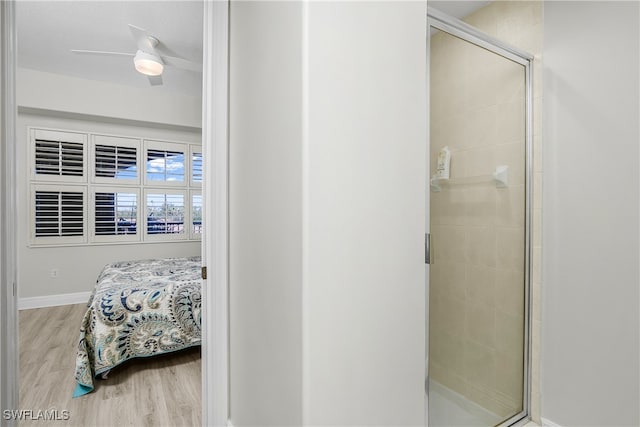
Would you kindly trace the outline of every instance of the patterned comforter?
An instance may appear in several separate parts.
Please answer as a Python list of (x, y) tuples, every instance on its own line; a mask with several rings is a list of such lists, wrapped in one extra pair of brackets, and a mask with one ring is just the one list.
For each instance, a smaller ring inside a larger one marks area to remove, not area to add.
[(99, 276), (82, 322), (77, 352), (75, 376), (77, 384), (73, 396), (78, 397), (94, 390), (94, 377), (105, 374), (114, 367), (132, 358), (154, 356), (201, 344), (201, 266), (200, 257), (191, 257), (122, 262), (107, 265)]

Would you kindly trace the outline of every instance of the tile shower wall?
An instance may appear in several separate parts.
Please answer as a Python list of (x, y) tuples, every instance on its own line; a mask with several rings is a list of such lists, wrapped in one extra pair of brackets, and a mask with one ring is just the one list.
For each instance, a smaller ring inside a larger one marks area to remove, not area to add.
[[(446, 145), (451, 149), (451, 178), (489, 176), (497, 165), (509, 165), (509, 186), (499, 189), (487, 182), (445, 186), (440, 193), (431, 193), (431, 223), (434, 263), (431, 267), (430, 285), (430, 377), (500, 416), (510, 416), (521, 409), (522, 393), (522, 355), (524, 307), (524, 266), (525, 126), (524, 67), (445, 33), (437, 33), (431, 39), (431, 174), (435, 173), (435, 160), (440, 149)], [(532, 417), (539, 420), (538, 351), (540, 270), (541, 241), (540, 236), (540, 144), (539, 109), (541, 94), (539, 90), (539, 55), (542, 44), (542, 2), (505, 1), (492, 3), (465, 19), (468, 23), (497, 38), (536, 55), (534, 63), (534, 147), (532, 287), (533, 303)]]

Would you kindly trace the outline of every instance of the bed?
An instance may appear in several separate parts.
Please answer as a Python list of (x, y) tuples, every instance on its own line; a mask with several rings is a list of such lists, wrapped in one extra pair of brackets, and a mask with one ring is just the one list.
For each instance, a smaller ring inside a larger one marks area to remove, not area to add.
[(148, 357), (177, 351), (199, 345), (201, 341), (201, 257), (191, 257), (119, 262), (107, 265), (100, 274), (82, 321), (77, 351), (75, 377), (77, 385), (72, 397), (82, 396), (94, 390), (94, 379), (99, 376), (105, 378), (112, 368), (132, 358)]

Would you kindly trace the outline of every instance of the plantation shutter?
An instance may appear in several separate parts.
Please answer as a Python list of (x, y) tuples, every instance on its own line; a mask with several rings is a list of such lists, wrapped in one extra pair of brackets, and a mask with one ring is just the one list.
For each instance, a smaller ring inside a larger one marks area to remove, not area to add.
[(35, 191), (35, 237), (57, 237), (80, 236), (84, 235), (84, 192), (62, 191)]
[(135, 147), (127, 147), (95, 144), (95, 176), (100, 177), (124, 179), (137, 179), (137, 151)]
[(35, 171), (36, 175), (74, 176), (82, 177), (84, 173), (84, 144), (73, 142), (56, 141), (41, 139), (36, 139), (35, 144)]
[(192, 152), (192, 162), (191, 177), (192, 183), (196, 183), (201, 184), (203, 179), (202, 172), (202, 153), (196, 152)]

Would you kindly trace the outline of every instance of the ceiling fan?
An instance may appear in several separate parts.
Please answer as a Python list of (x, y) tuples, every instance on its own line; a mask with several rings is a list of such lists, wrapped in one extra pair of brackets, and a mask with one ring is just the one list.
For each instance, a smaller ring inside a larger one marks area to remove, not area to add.
[(129, 56), (133, 57), (134, 66), (137, 71), (147, 76), (151, 85), (162, 85), (162, 74), (165, 66), (169, 66), (197, 72), (202, 72), (202, 65), (198, 63), (186, 60), (181, 58), (160, 54), (157, 48), (159, 40), (151, 35), (145, 30), (129, 23), (130, 30), (138, 48), (136, 53), (115, 52), (71, 49), (71, 52), (79, 54), (101, 55), (124, 56)]

